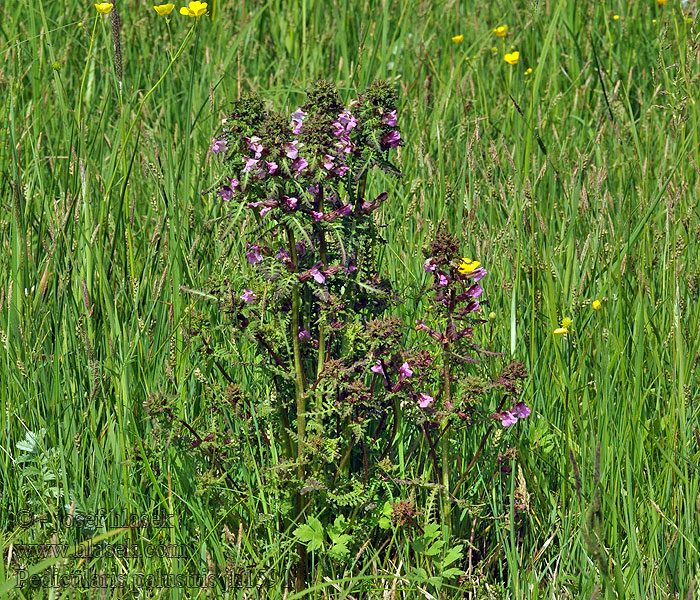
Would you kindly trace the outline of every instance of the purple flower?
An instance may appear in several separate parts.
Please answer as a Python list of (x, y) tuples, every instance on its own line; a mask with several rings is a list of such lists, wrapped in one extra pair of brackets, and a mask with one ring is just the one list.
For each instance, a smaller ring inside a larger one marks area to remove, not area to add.
[(435, 271), (436, 267), (436, 265), (432, 263), (432, 258), (427, 258), (429, 259), (426, 259), (423, 265), (424, 270), (427, 272), (431, 272)]
[(402, 381), (408, 378), (409, 378), (413, 375), (413, 371), (410, 368), (409, 364), (405, 361), (400, 368), (399, 371), (399, 381)]
[(351, 213), (353, 208), (351, 204), (349, 204), (342, 206), (339, 210), (339, 214), (342, 216), (346, 216)]
[(277, 253), (275, 257), (279, 260), (290, 260), (290, 257), (288, 253), (285, 248), (281, 247), (279, 247)]
[(346, 134), (345, 130), (344, 125), (337, 121), (332, 124), (333, 128), (333, 132), (335, 136), (340, 136)]
[(244, 289), (243, 293), (240, 297), (244, 302), (249, 303), (253, 302), (257, 297), (250, 289)]
[(304, 112), (300, 109), (297, 109), (291, 116), (292, 121), (291, 126), (295, 135), (299, 134), (301, 130), (304, 118), (308, 114)]
[(382, 123), (391, 127), (395, 127), (397, 120), (397, 110), (392, 110), (392, 111), (384, 113), (381, 118)]
[(346, 132), (348, 132), (354, 128), (357, 124), (357, 119), (347, 110), (345, 110), (338, 115), (338, 123), (344, 126)]
[(306, 330), (301, 328), (298, 334), (298, 338), (302, 341), (311, 339), (310, 333)]
[(278, 165), (276, 162), (272, 161), (265, 161), (268, 171), (269, 174), (271, 175), (277, 172), (278, 170)]
[(339, 165), (334, 171), (337, 175), (341, 177), (345, 175), (345, 174), (349, 169), (350, 168), (345, 165)]
[(247, 172), (251, 171), (257, 166), (258, 160), (256, 159), (251, 158), (247, 157), (243, 157), (243, 159), (246, 164), (245, 166), (242, 170), (242, 172)]
[(483, 267), (479, 267), (473, 271), (469, 274), (471, 279), (475, 282), (477, 282), (481, 280), (487, 273), (487, 272)]
[(255, 153), (255, 158), (258, 159), (262, 156), (264, 149), (260, 142), (261, 140), (258, 136), (254, 136), (250, 138), (245, 138), (249, 148)]
[(323, 160), (323, 166), (326, 170), (330, 170), (333, 169), (334, 165), (334, 157), (333, 157), (329, 155), (324, 155)]
[(319, 265), (316, 265), (310, 269), (309, 273), (311, 274), (317, 283), (322, 284), (324, 283), (326, 278), (319, 268), (320, 262)]
[(422, 392), (419, 396), (419, 404), (420, 408), (427, 408), (434, 401), (433, 397), (423, 393)]
[(230, 186), (223, 186), (218, 193), (218, 197), (219, 195), (223, 200), (227, 202), (231, 200), (233, 197), (233, 191)]
[(496, 413), (496, 417), (500, 419), (501, 423), (504, 427), (509, 427), (513, 425), (517, 422), (517, 417), (510, 411), (504, 411), (500, 413)]
[(263, 217), (269, 212), (272, 210), (272, 207), (268, 206), (264, 206), (260, 211), (260, 216)]
[(293, 160), (297, 158), (298, 154), (298, 150), (297, 147), (298, 141), (294, 139), (294, 141), (283, 144), (283, 148), (285, 152), (287, 157)]
[(395, 148), (400, 145), (401, 141), (400, 134), (397, 130), (393, 130), (383, 136), (381, 140), (383, 145), (387, 146), (389, 148)]
[(250, 264), (253, 265), (261, 261), (262, 261), (262, 255), (260, 252), (261, 249), (259, 245), (254, 245), (249, 249), (251, 250), (245, 254)]
[(296, 207), (298, 203), (298, 199), (295, 197), (285, 197), (285, 202), (287, 206), (291, 209), (297, 208)]
[(484, 290), (483, 289), (480, 285), (476, 284), (472, 286), (467, 290), (467, 292), (468, 296), (472, 298), (478, 298), (482, 295)]
[(299, 241), (295, 243), (295, 248), (298, 255), (303, 255), (306, 249), (306, 244), (304, 240)]
[(383, 367), (381, 362), (382, 361), (378, 359), (375, 365), (370, 368), (371, 371), (377, 374), (383, 374)]
[(225, 140), (214, 139), (214, 141), (212, 147), (212, 152), (217, 155), (223, 152), (227, 152), (227, 145), (225, 141)]
[(448, 284), (449, 280), (443, 273), (438, 273), (438, 280), (439, 286), (444, 286)]
[(529, 409), (524, 402), (520, 402), (515, 405), (511, 411), (513, 415), (514, 415), (518, 418), (523, 419), (528, 417), (531, 413), (530, 407)]
[(301, 157), (298, 157), (292, 162), (291, 167), (292, 170), (299, 172), (306, 168), (309, 164), (307, 160)]
[(351, 153), (354, 148), (353, 144), (345, 135), (343, 138), (334, 144), (337, 149), (342, 153), (347, 154)]
[(317, 222), (322, 220), (324, 216), (324, 214), (323, 212), (311, 211), (311, 213), (315, 221)]

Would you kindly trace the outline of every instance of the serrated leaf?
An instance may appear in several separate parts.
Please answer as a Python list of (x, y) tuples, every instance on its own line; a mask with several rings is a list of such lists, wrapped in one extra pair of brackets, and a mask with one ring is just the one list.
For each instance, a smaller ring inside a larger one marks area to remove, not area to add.
[(294, 531), (294, 535), (297, 540), (305, 544), (309, 550), (314, 551), (321, 548), (325, 539), (324, 534), (323, 526), (319, 520), (314, 517), (310, 517), (307, 522), (307, 523), (298, 527)]
[(462, 557), (462, 551), (463, 545), (457, 545), (449, 549), (446, 553), (442, 563), (443, 568), (448, 566), (454, 562)]

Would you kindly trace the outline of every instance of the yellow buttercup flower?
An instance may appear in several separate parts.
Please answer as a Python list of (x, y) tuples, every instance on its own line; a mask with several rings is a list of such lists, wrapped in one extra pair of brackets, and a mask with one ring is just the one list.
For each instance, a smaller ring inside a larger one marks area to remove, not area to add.
[(599, 310), (602, 308), (602, 305), (600, 301), (598, 300), (594, 300), (591, 305), (593, 309), (594, 310), (598, 311)]
[(157, 5), (153, 7), (156, 12), (161, 16), (167, 16), (173, 11), (174, 7), (174, 3), (168, 3), (166, 4)]
[(507, 35), (508, 27), (507, 25), (502, 25), (493, 29), (493, 33), (498, 37), (504, 37)]
[(524, 73), (525, 76), (530, 76), (528, 75), (532, 74), (533, 70), (532, 68), (528, 68)]
[(553, 331), (553, 334), (558, 335), (565, 335), (569, 333), (568, 329), (566, 328), (560, 327), (562, 328), (558, 328)]
[(459, 34), (459, 35), (454, 36), (451, 38), (454, 43), (462, 43), (464, 38), (463, 34)]
[(191, 17), (198, 17), (204, 15), (206, 12), (208, 4), (206, 2), (192, 1), (188, 3), (188, 7), (184, 7), (180, 8), (180, 14)]
[(511, 65), (515, 65), (518, 63), (519, 57), (519, 52), (517, 51), (513, 51), (513, 52), (505, 54), (504, 58), (505, 62), (506, 62)]
[(458, 267), (458, 272), (464, 275), (471, 273), (482, 264), (478, 261), (474, 260), (474, 261), (468, 258), (462, 258), (462, 260)]
[(614, 14), (612, 18), (616, 21), (620, 19), (620, 16), (618, 14)]
[(666, 5), (667, 1), (668, 0), (657, 0), (657, 5), (661, 6)]
[(112, 9), (114, 5), (111, 3), (101, 2), (103, 3), (97, 3), (94, 5), (99, 14), (108, 14)]
[(561, 323), (561, 327), (568, 330), (572, 325), (574, 320), (568, 317), (566, 317), (562, 319)]

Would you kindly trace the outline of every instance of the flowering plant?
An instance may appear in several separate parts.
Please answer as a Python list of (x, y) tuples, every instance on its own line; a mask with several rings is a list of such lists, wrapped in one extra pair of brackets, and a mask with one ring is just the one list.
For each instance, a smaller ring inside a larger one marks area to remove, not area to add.
[[(481, 413), (489, 423), (500, 416), (477, 410), (476, 397), (502, 383), (454, 385), (453, 381), (460, 366), (478, 361), (468, 355), (486, 352), (472, 340), (483, 290), (478, 282), (487, 274), (478, 261), (459, 260), (457, 239), (440, 229), (423, 268), (434, 277), (428, 295), (433, 301), (435, 317), (417, 321), (416, 329), (427, 334), (439, 347), (434, 351), (406, 346), (409, 330), (400, 318), (386, 313), (399, 299), (390, 282), (382, 276), (379, 248), (383, 242), (375, 211), (388, 200), (387, 191), (368, 197), (369, 177), (378, 169), (394, 177), (402, 174), (390, 160), (391, 152), (401, 145), (395, 92), (386, 82), (376, 82), (346, 106), (331, 83), (319, 81), (308, 92), (307, 100), (287, 118), (267, 108), (255, 94), (237, 101), (210, 149), (221, 161), (223, 173), (216, 189), (219, 199), (234, 212), (247, 211), (244, 268), (236, 265), (213, 292), (237, 336), (255, 350), (255, 365), (266, 373), (275, 395), (267, 410), (282, 452), (274, 475), (277, 491), (286, 498), (287, 517), (299, 525), (294, 532), (298, 542), (297, 589), (304, 588), (307, 549), (318, 550), (323, 523), (303, 515), (327, 513), (334, 527), (347, 510), (352, 517), (342, 534), (349, 535), (350, 527), (364, 528), (363, 536), (378, 524), (407, 522), (404, 517), (373, 513), (393, 488), (401, 495), (395, 467), (399, 431), (411, 426), (427, 444), (433, 477), (439, 478), (444, 491), (443, 513), (449, 523), (451, 461), (449, 443), (454, 429), (474, 423)], [(405, 500), (400, 514), (414, 514)], [(524, 374), (516, 369), (507, 386)], [(437, 439), (442, 440), (442, 456), (436, 452)]]

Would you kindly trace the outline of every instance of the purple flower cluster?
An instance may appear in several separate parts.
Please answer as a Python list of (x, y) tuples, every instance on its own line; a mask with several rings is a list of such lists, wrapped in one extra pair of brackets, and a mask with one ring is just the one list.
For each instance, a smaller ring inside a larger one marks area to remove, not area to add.
[(505, 427), (509, 427), (515, 424), (518, 419), (526, 419), (531, 413), (530, 407), (529, 409), (524, 402), (519, 402), (515, 404), (511, 410), (494, 413), (493, 418), (500, 420), (502, 425)]

